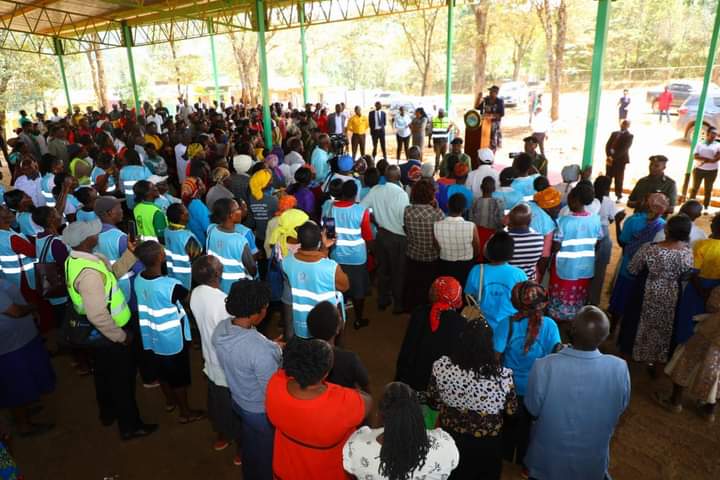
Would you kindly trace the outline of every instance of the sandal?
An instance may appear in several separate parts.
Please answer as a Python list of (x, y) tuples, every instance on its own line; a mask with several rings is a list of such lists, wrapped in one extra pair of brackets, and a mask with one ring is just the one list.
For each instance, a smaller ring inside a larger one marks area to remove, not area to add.
[(230, 442), (226, 440), (217, 440), (213, 443), (212, 447), (214, 451), (221, 451), (227, 448), (230, 444)]
[(238, 466), (242, 466), (242, 459), (240, 455), (241, 454), (236, 454), (233, 459), (233, 465)]
[(200, 410), (196, 410), (194, 411), (190, 411), (189, 415), (185, 417), (178, 417), (178, 423), (183, 424), (187, 424), (195, 422), (204, 419), (206, 416), (204, 411)]
[(165, 407), (165, 412), (167, 413), (171, 413), (175, 411), (176, 409), (176, 405), (174, 404), (166, 404)]

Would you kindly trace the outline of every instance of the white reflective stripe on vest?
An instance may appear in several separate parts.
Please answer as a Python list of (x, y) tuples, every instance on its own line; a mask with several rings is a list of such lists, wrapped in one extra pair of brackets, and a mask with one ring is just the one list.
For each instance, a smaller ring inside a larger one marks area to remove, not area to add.
[(175, 313), (179, 313), (177, 307), (170, 307), (159, 309), (152, 309), (144, 305), (140, 304), (138, 307), (138, 313), (146, 313), (152, 316), (159, 317)]
[(556, 254), (556, 258), (574, 258), (593, 257), (595, 256), (595, 252), (593, 248), (593, 250), (579, 251), (561, 251)]
[(353, 235), (361, 235), (362, 232), (360, 228), (354, 228), (336, 227), (336, 233), (338, 234)]
[(298, 297), (310, 299), (319, 302), (330, 300), (336, 298), (336, 292), (330, 292), (316, 293), (308, 290), (296, 288), (291, 288), (291, 294)]
[(336, 246), (349, 246), (347, 247), (363, 245), (365, 244), (365, 240), (361, 239), (353, 240), (337, 239), (336, 242)]
[(249, 279), (250, 277), (244, 272), (223, 272), (222, 274), (222, 278), (228, 280), (232, 280)]
[(182, 274), (187, 274), (191, 273), (191, 267), (181, 267), (170, 264), (168, 267), (170, 269), (175, 273)]
[(226, 258), (219, 255), (215, 252), (211, 250), (208, 250), (207, 254), (216, 257), (222, 264), (230, 266), (239, 266), (244, 267), (243, 263), (240, 261), (233, 259)]
[(29, 271), (34, 269), (34, 265), (32, 263), (30, 264), (24, 265), (21, 267), (0, 267), (0, 271), (1, 271), (7, 274), (18, 274), (22, 272), (20, 271)]
[(295, 311), (300, 312), (309, 312), (316, 306), (314, 305), (307, 305), (303, 304), (293, 303), (291, 308)]
[(178, 319), (176, 319), (157, 324), (148, 320), (140, 319), (138, 324), (141, 326), (147, 327), (155, 331), (163, 331), (171, 329), (180, 327), (182, 322)]
[(528, 201), (532, 201), (534, 199), (534, 195), (527, 195), (522, 197), (523, 201), (528, 202)]
[(110, 186), (107, 186), (105, 192), (108, 193), (115, 192), (116, 188), (116, 186), (114, 185)]
[(561, 244), (562, 247), (591, 245), (595, 245), (598, 239), (596, 238), (579, 238), (577, 239), (573, 239), (563, 240)]
[(158, 238), (153, 236), (145, 235), (141, 235), (140, 237), (141, 241), (158, 241)]
[(189, 262), (191, 258), (187, 255), (173, 253), (172, 251), (166, 248), (165, 251), (166, 256), (169, 257), (174, 260), (178, 261), (182, 261)]
[(26, 255), (22, 254), (17, 254), (19, 255), (0, 255), (0, 261), (17, 261), (18, 259), (23, 260), (27, 259), (28, 258)]
[(124, 191), (125, 195), (134, 195), (133, 188), (136, 182), (138, 181), (134, 180), (128, 180), (130, 181), (125, 180), (127, 181), (123, 181)]

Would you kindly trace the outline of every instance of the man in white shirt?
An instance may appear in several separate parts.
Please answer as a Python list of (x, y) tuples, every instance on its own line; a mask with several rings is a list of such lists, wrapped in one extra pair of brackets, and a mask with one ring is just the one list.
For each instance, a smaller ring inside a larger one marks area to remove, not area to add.
[(404, 106), (400, 106), (398, 113), (393, 120), (393, 126), (396, 132), (397, 150), (396, 159), (399, 163), (401, 152), (404, 148), (406, 159), (408, 159), (408, 149), (411, 133), (409, 125), (411, 121), (410, 116), (406, 114)]
[(335, 135), (344, 135), (347, 125), (347, 117), (343, 114), (341, 105), (336, 103), (335, 108), (335, 112), (330, 114), (328, 117), (328, 133)]
[(61, 118), (58, 114), (58, 109), (57, 107), (53, 107), (52, 110), (52, 116), (50, 116), (49, 121), (55, 123), (59, 122), (61, 119)]
[(710, 127), (707, 131), (705, 141), (697, 144), (694, 152), (695, 166), (693, 172), (693, 184), (688, 198), (695, 199), (701, 183), (704, 183), (704, 203), (705, 213), (707, 213), (711, 198), (713, 185), (718, 173), (718, 160), (720, 160), (720, 144), (716, 143), (717, 135), (717, 131), (714, 127)]
[(387, 159), (385, 137), (386, 113), (382, 110), (382, 106), (380, 102), (375, 102), (375, 110), (370, 112), (368, 120), (373, 146), (372, 156), (375, 158), (377, 153), (377, 145), (379, 141), (383, 156), (382, 158)]
[(31, 198), (34, 206), (38, 207), (46, 205), (46, 201), (42, 193), (42, 178), (39, 172), (37, 162), (29, 158), (24, 158), (19, 165), (22, 175), (17, 178), (14, 187), (17, 189), (21, 190)]
[(191, 137), (189, 132), (184, 132), (181, 136), (181, 141), (175, 146), (174, 150), (179, 183), (182, 184), (185, 179), (186, 166), (189, 160), (185, 157), (187, 148), (191, 141)]
[(494, 178), (496, 187), (500, 187), (499, 178), (499, 174), (494, 167), (494, 154), (492, 150), (488, 148), (483, 148), (478, 150), (478, 157), (480, 165), (475, 169), (469, 173), (466, 182), (466, 186), (471, 189), (474, 198), (480, 198), (482, 195), (482, 182), (485, 177), (490, 176)]
[(156, 113), (153, 108), (149, 108), (146, 117), (146, 125), (152, 122), (156, 125), (158, 134), (163, 134), (163, 120), (162, 116)]
[(547, 135), (551, 128), (552, 124), (550, 117), (543, 111), (541, 106), (537, 106), (531, 122), (532, 136), (536, 138), (538, 141), (540, 152), (543, 156), (545, 155), (544, 144), (545, 140), (547, 140)]

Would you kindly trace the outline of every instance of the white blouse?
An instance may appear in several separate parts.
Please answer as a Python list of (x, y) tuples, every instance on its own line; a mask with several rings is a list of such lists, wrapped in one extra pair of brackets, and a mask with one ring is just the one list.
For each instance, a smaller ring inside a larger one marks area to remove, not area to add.
[[(387, 478), (379, 473), (381, 443), (377, 443), (377, 437), (383, 433), (384, 428), (372, 429), (364, 425), (350, 436), (343, 448), (343, 465), (345, 470), (359, 479), (366, 480), (384, 480)], [(423, 466), (414, 472), (410, 480), (445, 480), (457, 466), (459, 461), (459, 452), (452, 437), (442, 429), (427, 430), (430, 447)]]

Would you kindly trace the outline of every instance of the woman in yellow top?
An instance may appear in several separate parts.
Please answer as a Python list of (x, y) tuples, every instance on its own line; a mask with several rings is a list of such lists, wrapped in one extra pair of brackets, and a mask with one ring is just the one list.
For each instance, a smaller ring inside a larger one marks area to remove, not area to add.
[(712, 289), (720, 284), (720, 215), (716, 215), (711, 222), (711, 238), (697, 241), (693, 247), (694, 263), (693, 275), (683, 293), (677, 312), (674, 341), (678, 344), (684, 343), (692, 336), (694, 328), (693, 316), (706, 312), (706, 302)]

